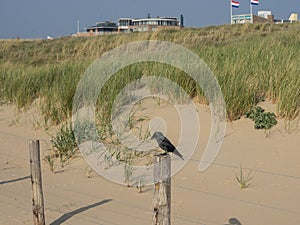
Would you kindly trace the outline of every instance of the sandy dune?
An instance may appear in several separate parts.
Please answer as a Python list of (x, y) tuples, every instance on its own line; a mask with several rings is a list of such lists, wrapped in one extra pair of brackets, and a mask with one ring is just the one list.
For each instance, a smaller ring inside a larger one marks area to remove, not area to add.
[[(210, 128), (210, 115), (208, 107), (197, 104), (201, 125), (200, 139), (194, 155), (184, 168), (172, 178), (172, 224), (177, 225), (187, 224), (216, 225), (234, 224), (239, 225), (294, 225), (299, 224), (300, 218), (300, 147), (300, 126), (295, 119), (291, 124), (291, 131), (287, 131), (283, 120), (273, 129), (270, 138), (266, 138), (263, 131), (254, 130), (252, 121), (244, 119), (227, 124), (226, 135), (220, 152), (213, 164), (209, 169), (201, 173), (197, 169), (208, 139)], [(90, 179), (86, 175), (86, 162), (79, 156), (62, 169), (58, 164), (55, 169), (56, 173), (52, 174), (44, 160), (42, 165), (46, 220), (46, 224), (76, 224), (80, 225), (99, 224), (111, 224), (132, 225), (151, 224), (152, 218), (152, 186), (146, 187), (143, 193), (139, 193), (135, 187), (130, 188), (110, 182), (92, 171)], [(28, 139), (41, 139), (42, 153), (44, 157), (50, 144), (48, 134), (41, 129), (35, 130), (36, 119), (37, 112), (33, 109), (26, 112), (17, 112), (13, 106), (1, 105), (0, 110), (0, 213), (0, 223), (4, 225), (32, 224), (31, 201), (31, 190), (29, 174)], [(245, 173), (252, 169), (252, 178), (249, 188), (241, 190), (235, 178), (241, 164)], [(172, 128), (166, 131), (171, 141), (178, 135), (178, 130)], [(174, 115), (167, 110), (168, 123), (173, 124)], [(162, 105), (165, 111), (168, 106)], [(274, 108), (267, 104), (265, 107)]]

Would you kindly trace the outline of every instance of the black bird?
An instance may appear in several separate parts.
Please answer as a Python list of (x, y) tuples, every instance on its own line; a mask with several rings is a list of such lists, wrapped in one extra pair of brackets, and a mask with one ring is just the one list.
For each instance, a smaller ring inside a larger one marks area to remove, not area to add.
[(155, 132), (151, 138), (152, 139), (156, 139), (157, 143), (158, 143), (159, 147), (167, 152), (171, 152), (179, 157), (183, 160), (184, 160), (183, 156), (169, 140), (160, 132)]

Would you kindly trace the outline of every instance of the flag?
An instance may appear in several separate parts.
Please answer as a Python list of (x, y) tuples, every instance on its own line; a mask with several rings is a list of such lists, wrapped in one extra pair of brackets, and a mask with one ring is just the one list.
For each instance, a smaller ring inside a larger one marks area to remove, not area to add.
[(239, 8), (239, 2), (232, 0), (231, 1), (231, 6), (235, 8)]
[(251, 4), (254, 5), (258, 5), (259, 4), (259, 0), (251, 0)]

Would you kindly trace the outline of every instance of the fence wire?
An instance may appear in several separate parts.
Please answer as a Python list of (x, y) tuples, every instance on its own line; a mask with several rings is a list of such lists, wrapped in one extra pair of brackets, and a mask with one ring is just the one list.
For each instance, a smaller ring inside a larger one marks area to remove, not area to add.
[[(60, 224), (59, 219), (63, 217), (66, 218), (70, 218), (74, 216), (74, 212), (65, 212), (65, 210), (59, 210), (55, 208), (56, 206), (51, 203), (51, 197), (59, 198), (61, 200), (68, 201), (75, 200), (67, 198), (64, 194), (57, 194), (63, 191), (79, 196), (83, 199), (90, 198), (91, 200), (100, 199), (105, 200), (105, 196), (97, 194), (93, 194), (64, 187), (61, 186), (57, 187), (50, 183), (43, 181), (43, 186), (47, 188), (45, 195), (47, 205), (45, 209), (48, 211), (54, 212), (59, 214), (63, 214), (61, 217), (57, 218), (46, 214), (46, 220), (52, 219), (51, 225), (55, 225)], [(261, 208), (266, 208), (274, 211), (291, 214), (292, 215), (300, 215), (300, 211), (295, 211), (270, 205), (250, 201), (238, 198), (236, 198), (189, 187), (182, 185), (172, 184), (172, 188), (185, 190), (232, 201)], [(12, 206), (17, 209), (21, 209), (32, 214), (32, 210), (23, 206), (31, 206), (31, 196), (26, 195), (25, 191), (20, 191), (16, 192), (2, 188), (9, 182), (1, 181), (0, 184), (0, 191), (2, 196), (6, 196), (6, 194), (11, 194), (16, 197), (14, 201), (2, 199), (0, 204)], [(7, 162), (2, 162), (0, 165), (0, 169), (7, 171), (17, 168), (26, 168), (29, 164), (29, 157), (23, 157), (12, 153), (0, 152), (0, 156), (5, 161), (3, 157), (7, 157)], [(87, 222), (90, 224), (104, 224), (119, 225), (113, 222), (90, 214), (84, 210), (75, 218), (83, 222)], [(188, 216), (178, 214), (174, 215), (172, 214), (170, 218), (193, 224), (206, 224), (219, 225), (223, 222), (211, 221), (204, 219)], [(151, 215), (152, 211), (153, 210), (131, 202), (126, 202), (116, 199), (112, 199), (112, 203), (124, 206), (127, 210), (129, 209), (133, 211), (138, 210), (142, 211)], [(265, 170), (248, 168), (243, 168), (243, 170), (251, 170), (265, 175), (283, 177), (287, 179), (292, 179), (296, 182), (300, 182), (300, 176), (296, 176), (288, 174), (283, 174)], [(133, 215), (128, 213), (106, 208), (101, 208), (101, 211), (104, 211), (124, 216), (128, 216), (148, 225), (151, 220), (151, 216), (147, 219), (138, 215)], [(241, 167), (234, 165), (230, 165), (225, 163), (213, 162), (210, 166), (218, 166), (218, 167), (239, 169)], [(21, 136), (0, 131), (0, 135), (5, 136), (9, 136), (20, 139), (29, 143), (29, 137)], [(47, 146), (51, 145), (49, 139), (38, 139)], [(74, 167), (70, 164), (65, 167), (74, 170), (81, 170), (77, 167)], [(86, 202), (76, 201), (76, 204), (86, 205)], [(192, 159), (189, 161), (199, 163), (200, 160)], [(66, 219), (63, 224), (71, 224)], [(26, 178), (18, 180), (21, 182), (25, 182)], [(19, 161), (19, 165), (10, 165), (15, 163)], [(2, 216), (5, 211), (0, 208)], [(24, 174), (24, 177), (28, 177), (28, 174)]]

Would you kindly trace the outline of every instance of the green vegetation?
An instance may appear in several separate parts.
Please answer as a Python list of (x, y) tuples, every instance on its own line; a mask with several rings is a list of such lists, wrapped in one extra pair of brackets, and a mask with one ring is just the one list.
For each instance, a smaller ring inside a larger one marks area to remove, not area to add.
[(44, 159), (48, 164), (51, 172), (54, 173), (55, 165), (55, 157), (52, 153), (52, 151), (49, 151), (51, 152), (47, 155), (46, 155)]
[(137, 178), (136, 187), (137, 188), (139, 193), (142, 193), (145, 186), (145, 176), (140, 176)]
[[(67, 123), (68, 124), (63, 125), (54, 137), (50, 140), (53, 147), (58, 156), (59, 156), (62, 167), (63, 167), (66, 162), (71, 158), (74, 156), (78, 149), (77, 143), (76, 142), (74, 133), (72, 127), (72, 125)], [(52, 157), (46, 157), (47, 162), (49, 163), (51, 169), (52, 166), (51, 166), (53, 159)]]
[[(0, 103), (14, 103), (20, 108), (27, 108), (37, 99), (46, 124), (59, 124), (71, 116), (72, 106), (72, 99), (81, 76), (89, 65), (102, 54), (116, 47), (129, 42), (145, 40), (160, 40), (173, 42), (190, 49), (201, 57), (209, 66), (217, 78), (222, 89), (226, 101), (228, 120), (236, 120), (263, 99), (269, 99), (278, 105), (277, 115), (288, 120), (296, 118), (299, 114), (300, 102), (300, 24), (286, 24), (282, 25), (268, 24), (246, 24), (233, 26), (228, 25), (198, 29), (166, 30), (150, 33), (142, 33), (107, 35), (87, 38), (83, 37), (69, 37), (52, 40), (0, 40)], [(198, 96), (199, 101), (205, 102), (205, 97), (194, 81), (183, 72), (169, 66), (157, 63), (141, 63), (129, 66), (121, 70), (107, 82), (100, 95), (98, 101), (106, 104), (98, 104), (98, 123), (106, 125), (101, 127), (101, 135), (109, 131), (110, 110), (114, 99), (122, 88), (128, 83), (138, 78), (151, 75), (167, 77), (181, 85), (192, 97)]]
[[(250, 118), (251, 119), (255, 122), (254, 127), (256, 129), (264, 129), (267, 137), (269, 136), (270, 132), (271, 128), (277, 124), (276, 115), (272, 112), (264, 112), (266, 111), (262, 108), (258, 106), (256, 107), (255, 107), (245, 114), (246, 118)], [(268, 130), (269, 132), (267, 132)]]
[(251, 169), (247, 175), (246, 176), (243, 172), (243, 170), (240, 164), (240, 168), (239, 175), (235, 175), (237, 176), (235, 178), (239, 185), (241, 189), (244, 189), (249, 187), (250, 183), (249, 182), (254, 178), (250, 176), (252, 172), (252, 171)]
[(130, 183), (134, 172), (134, 168), (132, 164), (132, 162), (128, 161), (128, 164), (127, 162), (125, 163), (124, 164), (124, 179), (126, 180), (124, 180), (127, 185), (127, 187), (130, 187)]
[(84, 169), (85, 175), (88, 177), (86, 178), (91, 178), (91, 174), (93, 170), (92, 171), (92, 167), (91, 169), (89, 165), (86, 165)]

